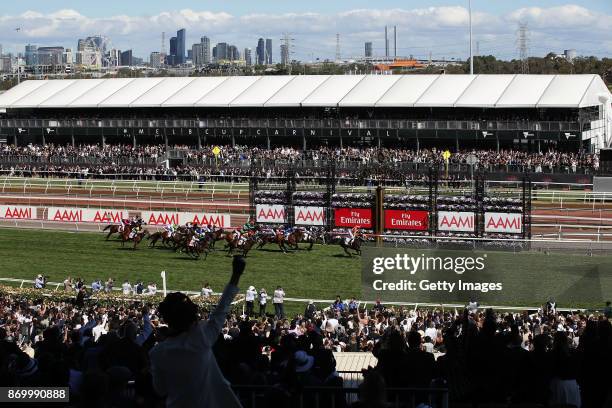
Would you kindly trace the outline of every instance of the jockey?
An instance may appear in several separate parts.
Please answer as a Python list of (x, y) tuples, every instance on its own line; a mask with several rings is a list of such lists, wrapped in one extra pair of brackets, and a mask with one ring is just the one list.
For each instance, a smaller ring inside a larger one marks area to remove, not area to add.
[(163, 228), (168, 234), (169, 238), (170, 236), (171, 238), (174, 233), (175, 229), (175, 225), (171, 224), (168, 224), (163, 227)]
[(352, 229), (348, 231), (349, 236), (346, 243), (347, 245), (351, 245), (354, 243), (355, 239), (359, 237), (361, 234), (360, 227), (356, 225)]
[(294, 233), (294, 227), (290, 226), (291, 225), (286, 225), (283, 229), (283, 233), (285, 236), (289, 236), (293, 231)]
[(251, 218), (243, 225), (242, 230), (242, 232), (247, 232), (255, 230), (256, 226), (252, 218)]
[(194, 247), (199, 240), (199, 236), (196, 234), (194, 234), (191, 238), (191, 239), (188, 245), (190, 247)]
[(121, 220), (121, 223), (119, 227), (119, 232), (123, 232), (125, 228), (131, 224), (131, 220), (126, 218)]
[(129, 237), (130, 239), (135, 237), (141, 230), (142, 229), (140, 225), (139, 224), (135, 224), (132, 228), (131, 233), (130, 231)]

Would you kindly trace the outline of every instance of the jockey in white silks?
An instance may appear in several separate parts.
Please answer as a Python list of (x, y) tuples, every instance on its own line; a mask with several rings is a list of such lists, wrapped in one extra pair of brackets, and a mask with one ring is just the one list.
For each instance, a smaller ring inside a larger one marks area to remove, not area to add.
[(168, 237), (171, 238), (173, 235), (175, 231), (175, 225), (171, 224), (167, 224), (169, 225), (166, 225), (162, 228), (168, 233)]
[(349, 237), (345, 238), (345, 245), (350, 246), (354, 243), (356, 237), (357, 238), (360, 234), (360, 230), (359, 226), (355, 226), (350, 230), (348, 232)]

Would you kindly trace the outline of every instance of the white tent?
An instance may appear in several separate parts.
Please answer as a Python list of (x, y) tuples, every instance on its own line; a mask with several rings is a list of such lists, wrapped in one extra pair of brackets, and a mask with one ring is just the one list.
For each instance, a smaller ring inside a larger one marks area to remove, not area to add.
[(0, 95), (0, 108), (10, 109), (29, 108), (91, 108), (170, 107), (398, 107), (535, 108), (579, 108), (602, 105), (605, 100), (611, 101), (610, 93), (600, 76), (594, 75), (410, 75), (387, 76), (381, 75), (329, 76), (249, 76), (190, 78), (159, 78), (80, 80), (28, 80)]

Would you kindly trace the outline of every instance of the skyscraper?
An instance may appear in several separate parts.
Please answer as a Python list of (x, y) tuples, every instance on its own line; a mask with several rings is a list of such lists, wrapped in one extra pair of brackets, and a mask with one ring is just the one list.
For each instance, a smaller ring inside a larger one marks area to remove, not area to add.
[(150, 54), (149, 63), (152, 68), (161, 68), (161, 53), (159, 52), (151, 52)]
[(365, 42), (365, 56), (366, 58), (370, 58), (374, 55), (373, 54), (372, 42)]
[(236, 46), (234, 45), (230, 45), (228, 49), (228, 59), (231, 61), (236, 61), (240, 59), (240, 54)]
[(229, 51), (229, 47), (228, 43), (222, 42), (224, 43), (218, 43), (215, 47), (216, 51), (216, 55), (215, 57), (216, 61), (220, 61), (229, 60), (230, 58)]
[(267, 65), (271, 65), (272, 63), (272, 39), (266, 39), (265, 44), (265, 62)]
[(204, 36), (205, 37), (201, 37), (201, 42), (203, 49), (203, 63), (208, 65), (211, 61), (210, 39), (208, 37)]
[(172, 37), (169, 39), (170, 47), (170, 51), (169, 55), (176, 56), (177, 54), (177, 37)]
[(263, 38), (259, 38), (258, 43), (256, 49), (256, 65), (264, 65), (265, 61), (265, 45), (264, 40)]
[(176, 48), (177, 64), (181, 64), (185, 63), (186, 57), (186, 31), (184, 28), (177, 31), (177, 35), (176, 39), (177, 43)]
[(244, 58), (246, 67), (247, 66), (251, 66), (252, 64), (252, 52), (251, 48), (245, 48), (244, 53)]
[(36, 60), (37, 50), (38, 47), (36, 45), (28, 44), (25, 47), (25, 62), (27, 66), (33, 66), (37, 64)]
[(133, 58), (133, 53), (131, 49), (120, 53), (122, 54), (121, 55), (121, 65), (124, 66), (132, 66), (134, 65)]

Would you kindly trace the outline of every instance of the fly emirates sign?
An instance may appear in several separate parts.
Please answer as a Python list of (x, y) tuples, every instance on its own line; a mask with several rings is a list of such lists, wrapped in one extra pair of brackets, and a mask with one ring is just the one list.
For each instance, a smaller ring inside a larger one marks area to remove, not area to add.
[(428, 229), (429, 212), (417, 210), (413, 211), (395, 210), (385, 210), (384, 216), (385, 218), (385, 229), (413, 230), (414, 231), (424, 231)]
[(373, 224), (372, 217), (372, 210), (369, 208), (339, 208), (334, 211), (335, 221), (335, 225), (339, 227), (352, 227), (356, 226), (364, 228), (372, 228)]

